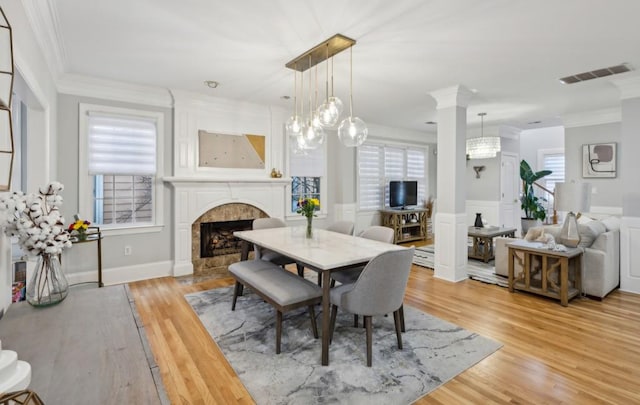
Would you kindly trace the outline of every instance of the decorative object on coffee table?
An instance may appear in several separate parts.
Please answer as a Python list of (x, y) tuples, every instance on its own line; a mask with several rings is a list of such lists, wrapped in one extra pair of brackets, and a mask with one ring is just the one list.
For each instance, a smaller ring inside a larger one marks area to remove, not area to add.
[(482, 228), (483, 227), (482, 216), (481, 218), (481, 213), (476, 213), (475, 221), (474, 223), (474, 227), (478, 228)]

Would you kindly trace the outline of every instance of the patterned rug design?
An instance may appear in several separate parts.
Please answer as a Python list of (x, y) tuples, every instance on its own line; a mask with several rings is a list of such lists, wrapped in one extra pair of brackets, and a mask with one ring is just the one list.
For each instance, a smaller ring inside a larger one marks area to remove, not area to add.
[[(508, 278), (495, 274), (494, 260), (487, 263), (473, 259), (468, 259), (467, 272), (469, 278), (486, 283), (498, 285), (502, 287), (508, 287)], [(417, 247), (414, 254), (413, 263), (419, 266), (434, 269), (434, 245), (427, 245), (425, 246)]]
[[(222, 288), (185, 295), (186, 299), (238, 375), (244, 385), (258, 404), (325, 404), (329, 403), (362, 404), (408, 404), (423, 396), (500, 348), (501, 344), (405, 305), (406, 332), (402, 334), (404, 349), (398, 351), (392, 316), (373, 318), (373, 368), (366, 367), (366, 345), (364, 328), (353, 328), (353, 316), (340, 310), (330, 350), (330, 366), (320, 366), (321, 341), (312, 337), (307, 309), (302, 309), (283, 314), (282, 353), (275, 355), (275, 313), (272, 307), (246, 288), (244, 297), (239, 297), (235, 312), (231, 310), (232, 288)], [(317, 316), (319, 328), (321, 311)]]

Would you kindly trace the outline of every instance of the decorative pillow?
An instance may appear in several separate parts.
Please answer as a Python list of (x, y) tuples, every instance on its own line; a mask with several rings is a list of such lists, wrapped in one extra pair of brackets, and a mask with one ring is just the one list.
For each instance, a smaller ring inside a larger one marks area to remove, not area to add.
[(602, 219), (601, 221), (604, 225), (606, 227), (606, 231), (619, 230), (620, 228), (620, 219), (617, 217), (612, 216)]
[(598, 236), (602, 233), (607, 231), (605, 225), (600, 221), (591, 221), (585, 224), (578, 224), (578, 232), (580, 237), (580, 241), (577, 247), (584, 247), (582, 248), (590, 247)]
[(533, 227), (528, 230), (526, 235), (524, 239), (529, 242), (534, 241), (544, 236), (544, 228), (542, 227)]
[(578, 219), (577, 217), (577, 223), (580, 224), (585, 224), (593, 221), (595, 220), (591, 218), (586, 216), (587, 215), (582, 214)]

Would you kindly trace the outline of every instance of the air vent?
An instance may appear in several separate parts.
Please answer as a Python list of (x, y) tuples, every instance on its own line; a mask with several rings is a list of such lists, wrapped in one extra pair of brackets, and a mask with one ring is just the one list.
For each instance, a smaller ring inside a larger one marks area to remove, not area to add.
[(595, 79), (611, 75), (623, 73), (633, 70), (631, 66), (627, 62), (619, 65), (606, 68), (598, 69), (593, 71), (581, 73), (569, 76), (559, 79), (562, 83), (566, 84), (570, 84), (577, 83), (583, 81)]

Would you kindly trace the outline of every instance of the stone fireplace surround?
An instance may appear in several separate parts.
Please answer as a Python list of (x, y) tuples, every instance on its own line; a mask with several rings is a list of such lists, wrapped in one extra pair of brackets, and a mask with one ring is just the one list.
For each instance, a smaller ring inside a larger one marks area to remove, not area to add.
[[(253, 215), (273, 217), (284, 219), (286, 187), (291, 181), (287, 178), (273, 179), (269, 178), (257, 179), (216, 179), (200, 177), (171, 177), (163, 179), (173, 187), (172, 203), (173, 231), (172, 235), (173, 263), (173, 276), (194, 275), (194, 257), (199, 259), (199, 254), (195, 257), (194, 252), (199, 253), (199, 234), (197, 242), (194, 238), (193, 226), (202, 216), (210, 211), (215, 214), (215, 220), (231, 220), (247, 218), (224, 218), (220, 215), (241, 216)], [(245, 204), (255, 208), (240, 208), (234, 204)], [(227, 204), (233, 204), (223, 210), (212, 210)]]

